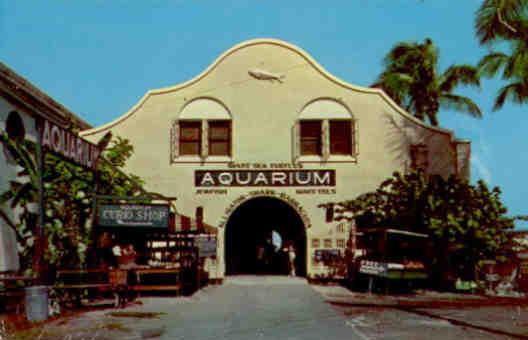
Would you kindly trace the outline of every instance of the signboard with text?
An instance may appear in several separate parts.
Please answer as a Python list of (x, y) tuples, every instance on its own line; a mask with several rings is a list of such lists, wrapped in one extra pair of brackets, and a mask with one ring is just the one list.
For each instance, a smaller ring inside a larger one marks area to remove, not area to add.
[(359, 272), (364, 274), (377, 275), (382, 275), (386, 273), (388, 268), (388, 267), (387, 263), (382, 262), (365, 260), (361, 260), (359, 268)]
[(169, 205), (145, 205), (123, 204), (100, 204), (97, 210), (98, 226), (103, 227), (134, 227), (157, 228), (168, 228), (169, 220)]
[(329, 263), (339, 261), (342, 259), (341, 253), (339, 249), (316, 249), (314, 255), (314, 257), (315, 261), (320, 262)]
[(199, 256), (200, 258), (209, 257), (215, 257), (216, 255), (217, 245), (217, 241), (216, 236), (212, 235), (199, 235), (194, 238), (195, 245), (198, 249)]
[(335, 170), (283, 170), (277, 169), (273, 170), (195, 170), (195, 187), (237, 187), (248, 186), (252, 187), (287, 186), (294, 186), (298, 187), (309, 186), (321, 186), (334, 187), (336, 183), (336, 179)]
[(41, 136), (42, 146), (56, 153), (77, 164), (90, 169), (95, 170), (100, 151), (97, 146), (53, 123), (45, 120), (40, 132)]

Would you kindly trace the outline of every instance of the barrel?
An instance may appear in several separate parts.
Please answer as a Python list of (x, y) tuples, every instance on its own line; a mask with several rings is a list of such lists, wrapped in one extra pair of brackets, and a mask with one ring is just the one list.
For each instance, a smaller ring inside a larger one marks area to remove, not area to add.
[(44, 286), (33, 286), (25, 288), (25, 307), (26, 317), (28, 321), (34, 322), (43, 321), (47, 319), (49, 314), (48, 307), (48, 287)]

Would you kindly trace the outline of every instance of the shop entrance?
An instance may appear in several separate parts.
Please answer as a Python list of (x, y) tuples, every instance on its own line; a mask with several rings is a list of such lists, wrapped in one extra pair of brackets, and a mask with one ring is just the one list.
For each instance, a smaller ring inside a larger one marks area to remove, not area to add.
[(295, 271), (297, 276), (306, 276), (306, 234), (304, 224), (300, 216), (290, 205), (279, 199), (271, 197), (257, 197), (242, 203), (231, 215), (226, 225), (225, 238), (226, 275), (249, 274), (286, 275), (290, 273), (288, 248), (292, 246), (295, 253)]

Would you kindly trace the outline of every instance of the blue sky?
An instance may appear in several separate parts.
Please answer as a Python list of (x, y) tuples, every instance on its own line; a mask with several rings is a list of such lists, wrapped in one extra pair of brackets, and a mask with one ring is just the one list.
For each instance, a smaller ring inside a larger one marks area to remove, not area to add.
[[(0, 60), (28, 79), (44, 91), (95, 126), (108, 122), (126, 112), (149, 89), (173, 85), (192, 78), (205, 68), (225, 50), (244, 40), (265, 37), (282, 39), (303, 48), (330, 72), (349, 83), (367, 86), (371, 84), (382, 68), (382, 57), (398, 41), (421, 41), (429, 36), (441, 50), (440, 64), (442, 69), (454, 63), (476, 63), (487, 50), (477, 44), (473, 28), (474, 14), (482, 0), (378, 0), (286, 1), (264, 0), (239, 1), (197, 0), (152, 0), (18, 1), (0, 0)], [(491, 112), (493, 99), (502, 82), (498, 80), (484, 80), (480, 90), (460, 88), (458, 92), (474, 99), (484, 112), (484, 118), (479, 120), (455, 112), (441, 111), (440, 124), (455, 131), (456, 136), (472, 140), (472, 180), (483, 179), (491, 185), (501, 187), (504, 201), (511, 215), (528, 214), (524, 197), (528, 195), (528, 187), (525, 183), (525, 170), (528, 166), (528, 139), (525, 132), (528, 126), (528, 105), (523, 107), (507, 104), (501, 111)]]

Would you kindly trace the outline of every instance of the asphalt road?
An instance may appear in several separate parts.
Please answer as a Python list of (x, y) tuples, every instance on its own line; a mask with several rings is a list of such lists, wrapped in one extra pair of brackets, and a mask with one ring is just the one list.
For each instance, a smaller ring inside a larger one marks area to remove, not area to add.
[(347, 325), (346, 318), (329, 305), (324, 302), (322, 296), (311, 288), (305, 280), (298, 278), (251, 276), (229, 277), (223, 285), (207, 288), (192, 298), (192, 302), (175, 304), (160, 303), (161, 301), (146, 303), (141, 309), (153, 309), (167, 314), (155, 321), (151, 320), (146, 324), (151, 330), (161, 326), (165, 330), (159, 339), (213, 340), (226, 339), (234, 340), (261, 339), (287, 340), (300, 339), (306, 340), (361, 339), (353, 328)]

